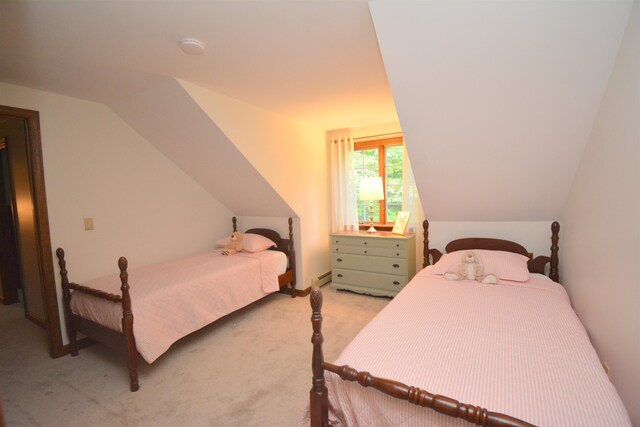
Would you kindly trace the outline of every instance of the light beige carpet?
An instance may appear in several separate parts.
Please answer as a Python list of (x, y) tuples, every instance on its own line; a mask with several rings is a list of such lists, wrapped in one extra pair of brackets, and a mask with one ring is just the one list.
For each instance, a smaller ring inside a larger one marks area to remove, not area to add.
[[(23, 309), (18, 306), (0, 307), (0, 390), (6, 426), (296, 426), (307, 403), (311, 384), (311, 333), (309, 298), (292, 298), (281, 294), (274, 294), (222, 319), (178, 342), (164, 355), (151, 365), (141, 362), (139, 372), (140, 390), (135, 393), (128, 392), (128, 378), (123, 357), (100, 344), (81, 350), (78, 357), (48, 358), (44, 333), (39, 327), (24, 319)], [(326, 361), (333, 361), (352, 338), (371, 318), (387, 304), (388, 299), (333, 291), (327, 285), (323, 289), (325, 303), (323, 308)]]

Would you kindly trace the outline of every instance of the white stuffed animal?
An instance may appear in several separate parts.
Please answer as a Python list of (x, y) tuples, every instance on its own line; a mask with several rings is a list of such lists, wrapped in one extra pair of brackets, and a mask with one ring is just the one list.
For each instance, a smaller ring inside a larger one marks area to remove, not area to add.
[(449, 280), (472, 280), (487, 284), (494, 284), (498, 282), (498, 279), (496, 275), (492, 273), (484, 275), (484, 270), (479, 258), (474, 252), (470, 251), (463, 256), (460, 264), (458, 273), (452, 272), (445, 272), (444, 277)]

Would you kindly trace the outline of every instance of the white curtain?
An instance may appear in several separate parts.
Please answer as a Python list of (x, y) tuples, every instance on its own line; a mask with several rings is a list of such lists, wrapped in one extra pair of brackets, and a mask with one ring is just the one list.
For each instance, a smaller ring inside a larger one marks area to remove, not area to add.
[(422, 231), (421, 225), (424, 219), (424, 215), (422, 205), (418, 193), (411, 167), (408, 154), (406, 149), (406, 145), (403, 145), (403, 197), (402, 210), (411, 212), (409, 223), (407, 227), (407, 232), (417, 233), (417, 239), (420, 239)]
[(354, 143), (351, 137), (334, 137), (331, 141), (331, 171), (332, 193), (332, 232), (340, 231), (358, 230), (357, 204), (354, 175), (353, 164)]

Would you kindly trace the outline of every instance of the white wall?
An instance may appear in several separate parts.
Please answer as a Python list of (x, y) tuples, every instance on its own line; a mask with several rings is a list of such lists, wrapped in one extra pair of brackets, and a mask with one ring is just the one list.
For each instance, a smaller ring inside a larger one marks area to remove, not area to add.
[(640, 289), (637, 270), (640, 253), (640, 169), (637, 164), (640, 159), (640, 4), (636, 0), (624, 38), (587, 146), (584, 153), (564, 211), (564, 254), (561, 272), (577, 313), (585, 326), (602, 361), (607, 362), (611, 369), (610, 376), (630, 413), (633, 424), (640, 425), (640, 319)]
[(299, 219), (300, 232), (295, 238), (295, 246), (297, 258), (297, 289), (304, 289), (310, 286), (313, 278), (330, 270), (329, 245), (329, 229), (326, 154), (324, 141), (325, 135), (323, 131), (299, 122), (295, 122), (270, 112), (211, 91), (185, 81), (179, 81), (185, 89), (257, 170), (294, 211)]
[[(382, 136), (390, 134), (394, 134), (403, 133), (399, 122), (387, 122), (389, 123), (384, 123), (367, 126), (353, 127), (349, 129), (349, 133), (352, 138), (364, 138), (369, 137)], [(329, 137), (331, 136), (331, 132), (329, 132)]]
[[(213, 248), (215, 240), (230, 233), (232, 213), (216, 200), (136, 133), (104, 105), (22, 87), (0, 83), (0, 104), (39, 111), (46, 188), (52, 248), (62, 247), (66, 250), (67, 266), (72, 281), (80, 282), (118, 271), (117, 258), (122, 255), (127, 257), (131, 267), (191, 254)], [(84, 231), (83, 218), (94, 217), (95, 231)]]

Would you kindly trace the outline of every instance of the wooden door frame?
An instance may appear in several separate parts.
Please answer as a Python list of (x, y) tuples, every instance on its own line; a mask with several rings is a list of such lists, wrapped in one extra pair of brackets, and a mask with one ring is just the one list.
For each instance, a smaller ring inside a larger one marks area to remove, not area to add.
[(44, 302), (47, 338), (50, 357), (60, 357), (67, 353), (63, 345), (59, 312), (49, 226), (45, 186), (40, 127), (39, 122), (39, 112), (0, 105), (0, 116), (24, 120), (26, 124), (27, 136), (27, 146), (29, 173), (31, 181), (34, 206), (35, 226), (37, 237), (37, 245), (42, 291)]

